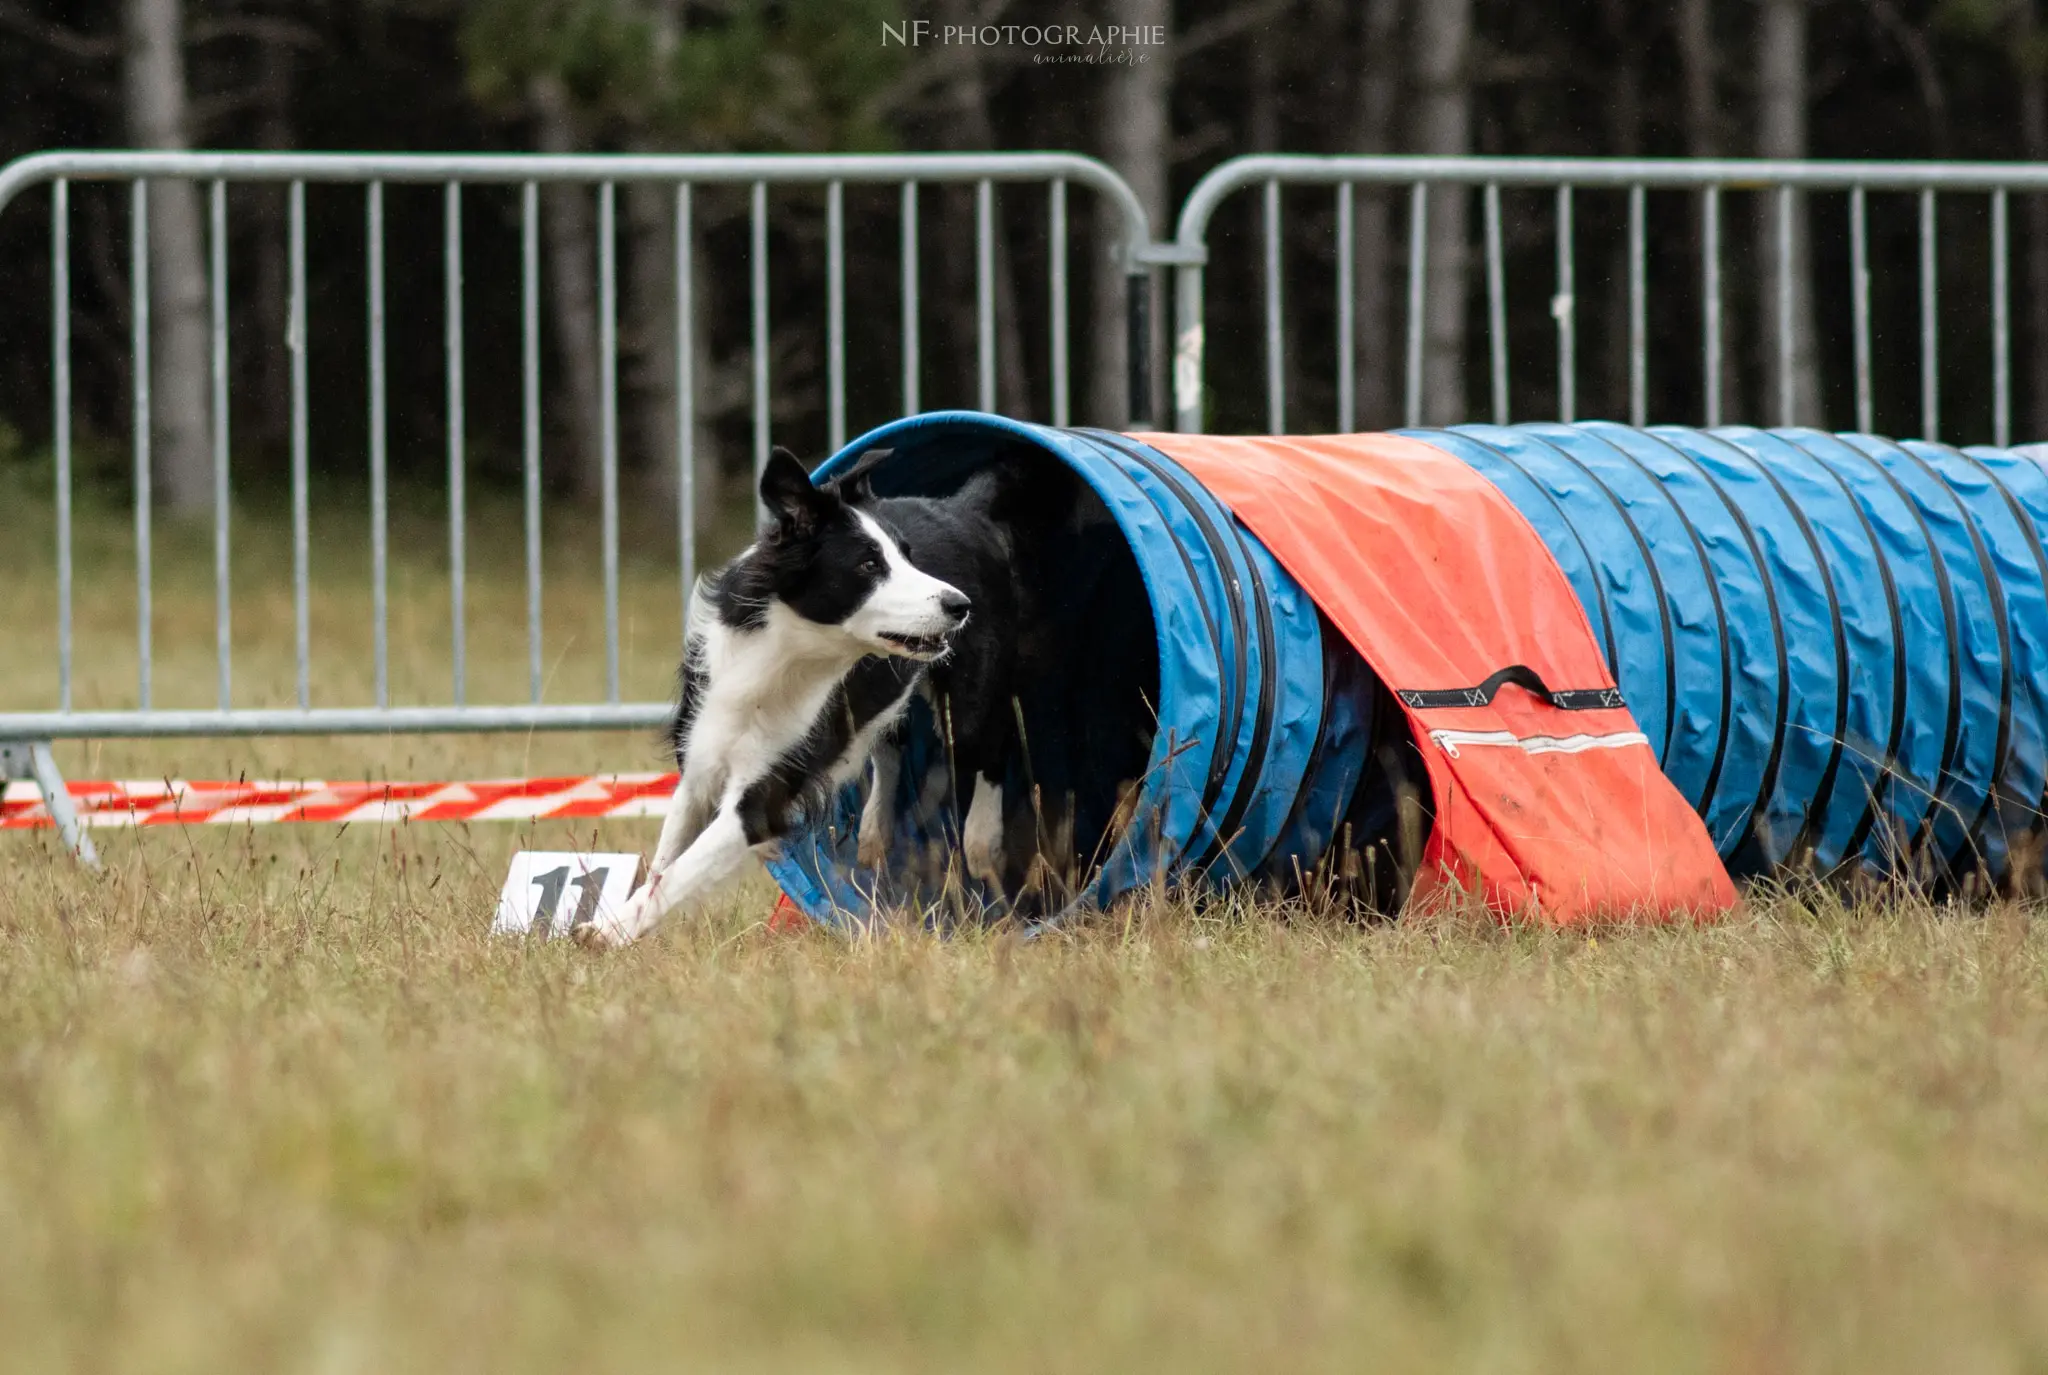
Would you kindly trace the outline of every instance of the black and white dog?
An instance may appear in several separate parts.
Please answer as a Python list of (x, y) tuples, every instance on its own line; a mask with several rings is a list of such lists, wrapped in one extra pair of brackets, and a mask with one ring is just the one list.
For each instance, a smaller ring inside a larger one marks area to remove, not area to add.
[(947, 731), (957, 781), (972, 789), (962, 840), (970, 873), (995, 880), (1002, 870), (1003, 768), (1014, 735), (1011, 680), (1019, 661), (1023, 597), (1013, 536), (1000, 519), (1012, 478), (1004, 471), (984, 472), (948, 498), (874, 498), (867, 480), (887, 451), (871, 452), (838, 479), (814, 487), (799, 460), (778, 447), (763, 472), (759, 492), (772, 522), (755, 544), (699, 584), (692, 599), (672, 742), (680, 774), (645, 884), (620, 913), (577, 928), (576, 939), (593, 948), (629, 944), (670, 911), (734, 875), (750, 851), (766, 855), (788, 834), (801, 808), (827, 800), (874, 758), (876, 775), (860, 826), (864, 862), (884, 855), (897, 779), (896, 750), (884, 743), (916, 691), (931, 689)]

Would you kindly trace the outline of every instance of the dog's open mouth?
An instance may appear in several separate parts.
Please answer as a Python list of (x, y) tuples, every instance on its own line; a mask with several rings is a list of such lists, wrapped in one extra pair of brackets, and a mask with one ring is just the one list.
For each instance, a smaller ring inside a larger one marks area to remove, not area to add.
[(880, 637), (907, 655), (920, 658), (935, 657), (948, 647), (948, 639), (943, 634), (921, 635), (907, 635), (888, 632), (882, 632)]

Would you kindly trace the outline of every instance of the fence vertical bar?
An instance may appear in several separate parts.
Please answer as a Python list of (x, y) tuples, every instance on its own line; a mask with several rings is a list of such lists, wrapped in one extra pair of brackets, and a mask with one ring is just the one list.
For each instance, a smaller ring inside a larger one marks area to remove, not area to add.
[(1066, 427), (1070, 422), (1069, 325), (1067, 235), (1067, 182), (1056, 178), (1049, 187), (1048, 231), (1050, 334), (1050, 361), (1052, 422), (1055, 427)]
[(543, 680), (541, 637), (542, 625), (540, 482), (541, 439), (538, 186), (529, 180), (521, 188), (522, 480), (525, 550), (528, 656), (530, 701), (541, 702)]
[(1150, 428), (1152, 421), (1150, 351), (1151, 347), (1151, 302), (1153, 283), (1150, 269), (1140, 266), (1124, 274), (1126, 315), (1126, 397), (1130, 428), (1137, 429)]
[(828, 448), (835, 453), (845, 446), (846, 438), (845, 357), (845, 283), (843, 203), (843, 183), (835, 179), (827, 187), (827, 239), (828, 311), (827, 334), (828, 366)]
[(373, 631), (373, 655), (376, 705), (381, 709), (389, 705), (388, 607), (387, 410), (385, 287), (384, 277), (383, 184), (373, 180), (367, 187), (367, 244), (368, 270), (370, 453)]
[(907, 180), (901, 187), (899, 212), (900, 228), (901, 335), (902, 339), (902, 406), (904, 415), (915, 415), (920, 409), (920, 318), (918, 252), (918, 184)]
[(1282, 286), (1282, 239), (1281, 206), (1278, 181), (1269, 179), (1263, 185), (1264, 312), (1269, 434), (1279, 435), (1286, 432), (1286, 410)]
[(1428, 183), (1416, 182), (1411, 191), (1404, 412), (1406, 426), (1416, 427), (1422, 423), (1423, 338), (1428, 216), (1427, 201)]
[(1200, 263), (1179, 263), (1174, 266), (1174, 340), (1172, 364), (1172, 400), (1175, 429), (1182, 433), (1200, 433), (1203, 427), (1202, 392), (1205, 348), (1203, 315), (1204, 271)]
[(1795, 190), (1782, 185), (1777, 191), (1776, 204), (1777, 372), (1780, 424), (1789, 427), (1796, 423), (1796, 391), (1794, 383), (1794, 354), (1793, 219)]
[(1856, 425), (1862, 433), (1874, 432), (1874, 395), (1872, 375), (1870, 300), (1870, 277), (1868, 263), (1867, 198), (1865, 188), (1859, 186), (1852, 189), (1849, 204), (1851, 259), (1852, 338)]
[(1337, 392), (1338, 432), (1347, 434), (1355, 430), (1355, 232), (1353, 183), (1339, 183), (1336, 194), (1337, 332)]
[(152, 436), (148, 183), (139, 178), (131, 184), (131, 350), (133, 418), (134, 526), (137, 590), (138, 708), (144, 711), (152, 709), (152, 633)]
[(1639, 428), (1647, 423), (1647, 299), (1646, 190), (1640, 183), (1629, 187), (1628, 212), (1629, 369), (1629, 393), (1630, 423)]
[(53, 431), (55, 474), (59, 704), (62, 711), (72, 710), (73, 608), (71, 373), (69, 216), (69, 182), (60, 178), (52, 184), (51, 238)]
[(1991, 237), (1993, 368), (1993, 445), (2003, 448), (2011, 443), (2011, 390), (2008, 192), (2001, 186), (1991, 196)]
[(1569, 184), (1558, 186), (1556, 196), (1556, 286), (1551, 308), (1557, 332), (1559, 420), (1565, 423), (1574, 422), (1576, 410), (1576, 322), (1574, 210), (1572, 188)]
[(218, 708), (225, 712), (231, 707), (231, 639), (229, 469), (229, 413), (226, 182), (214, 179), (210, 189), (211, 266), (210, 279), (211, 312), (212, 420), (217, 686)]
[(1717, 185), (1704, 188), (1702, 202), (1702, 251), (1704, 423), (1708, 428), (1719, 427), (1722, 419), (1724, 340), (1721, 233), (1721, 188)]
[(1487, 183), (1484, 192), (1484, 230), (1488, 300), (1491, 391), (1493, 422), (1498, 425), (1508, 425), (1510, 409), (1507, 334), (1500, 189), (1498, 183)]
[(450, 587), (452, 702), (463, 706), (466, 696), (466, 640), (465, 607), (466, 556), (465, 387), (463, 316), (463, 273), (460, 183), (450, 182), (444, 187), (444, 285), (447, 457)]
[(1933, 190), (1923, 190), (1919, 197), (1919, 254), (1920, 288), (1922, 437), (1931, 442), (1939, 438), (1938, 279), (1936, 199)]
[(310, 708), (310, 596), (308, 353), (306, 278), (305, 182), (293, 181), (288, 192), (288, 253), (289, 291), (287, 343), (291, 373), (291, 462), (296, 699), (301, 710)]
[(599, 291), (600, 295), (601, 481), (602, 563), (605, 628), (606, 702), (620, 701), (619, 648), (618, 462), (619, 458), (616, 201), (616, 184), (607, 180), (599, 189)]
[[(750, 289), (753, 401), (753, 440), (756, 486), (767, 464), (770, 450), (769, 361), (769, 340), (767, 198), (767, 183), (758, 181), (752, 184), (750, 208)], [(765, 508), (760, 507), (757, 497), (757, 522), (765, 520)]]
[(674, 263), (676, 290), (675, 315), (675, 389), (677, 400), (676, 432), (679, 558), (683, 635), (687, 638), (690, 604), (696, 577), (695, 400), (692, 186), (684, 182), (676, 188)]
[(976, 183), (976, 300), (978, 407), (985, 412), (993, 412), (997, 408), (994, 280), (993, 183), (986, 178)]

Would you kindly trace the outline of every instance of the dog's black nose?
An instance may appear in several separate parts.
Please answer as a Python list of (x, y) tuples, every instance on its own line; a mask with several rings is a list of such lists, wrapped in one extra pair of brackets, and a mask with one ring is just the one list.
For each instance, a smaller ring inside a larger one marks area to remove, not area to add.
[(957, 591), (949, 590), (939, 596), (939, 606), (943, 613), (950, 617), (956, 626), (965, 623), (971, 608), (971, 600)]

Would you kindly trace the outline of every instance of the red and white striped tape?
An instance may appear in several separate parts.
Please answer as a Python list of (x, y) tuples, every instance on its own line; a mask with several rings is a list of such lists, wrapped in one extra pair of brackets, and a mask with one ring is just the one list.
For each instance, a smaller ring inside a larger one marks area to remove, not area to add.
[[(90, 827), (262, 824), (275, 822), (392, 823), (407, 821), (467, 821), (660, 816), (675, 786), (676, 774), (638, 773), (465, 782), (70, 781), (67, 788), (82, 823)], [(34, 783), (13, 782), (0, 791), (0, 830), (48, 828), (53, 822)]]

